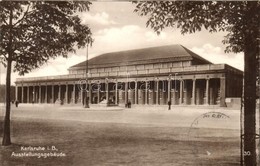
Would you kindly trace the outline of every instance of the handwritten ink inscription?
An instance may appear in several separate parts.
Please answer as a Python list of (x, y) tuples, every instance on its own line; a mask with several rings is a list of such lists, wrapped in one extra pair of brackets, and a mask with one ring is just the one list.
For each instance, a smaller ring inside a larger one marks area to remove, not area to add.
[(224, 119), (228, 117), (229, 116), (224, 115), (226, 114), (215, 112), (217, 113), (211, 113), (203, 114), (203, 118), (209, 118), (220, 119)]

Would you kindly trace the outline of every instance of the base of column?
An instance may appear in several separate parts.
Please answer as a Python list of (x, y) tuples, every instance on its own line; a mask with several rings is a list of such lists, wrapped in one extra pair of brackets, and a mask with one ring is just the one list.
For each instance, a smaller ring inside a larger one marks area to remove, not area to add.
[(224, 102), (220, 102), (220, 107), (227, 107), (226, 103)]

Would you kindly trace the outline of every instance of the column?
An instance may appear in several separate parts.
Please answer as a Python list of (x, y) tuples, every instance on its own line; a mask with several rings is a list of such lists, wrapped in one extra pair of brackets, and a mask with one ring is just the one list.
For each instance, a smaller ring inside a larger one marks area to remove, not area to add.
[(98, 97), (97, 101), (97, 105), (100, 101), (100, 89), (98, 89), (97, 94), (97, 99)]
[(39, 103), (41, 103), (41, 85), (39, 85)]
[(52, 83), (52, 103), (56, 103), (55, 102), (54, 96), (55, 98), (54, 91), (54, 85)]
[(183, 104), (183, 80), (180, 80), (180, 104)]
[(89, 83), (89, 104), (92, 104), (92, 92), (91, 83)]
[(168, 91), (167, 100), (167, 104), (170, 100), (171, 102), (171, 79), (169, 77), (168, 82)]
[(214, 81), (216, 80), (212, 80), (210, 85), (211, 85), (209, 89), (209, 105), (213, 105), (215, 104), (214, 100), (215, 101), (214, 91), (215, 83)]
[[(83, 96), (84, 91), (81, 89), (80, 89), (79, 93), (80, 91), (80, 96), (81, 104), (84, 105), (84, 101)], [(83, 85), (82, 84), (82, 86), (83, 86)], [(78, 93), (78, 95), (79, 95), (79, 94)]]
[(222, 107), (226, 107), (225, 99), (226, 93), (226, 78), (225, 77), (221, 77), (220, 80), (220, 106)]
[(21, 91), (22, 94), (21, 99), (21, 103), (25, 102), (24, 101), (24, 88), (22, 84), (21, 89), (22, 93)]
[(15, 100), (18, 100), (18, 86), (16, 84), (15, 89)]
[(184, 105), (188, 105), (188, 92), (189, 94), (188, 89), (188, 81), (187, 80), (183, 80), (183, 103)]
[(29, 94), (30, 96), (29, 91), (29, 86), (27, 86), (27, 103), (29, 103), (29, 98), (30, 100)]
[(125, 104), (129, 103), (128, 102), (128, 84), (129, 83), (125, 82)]
[(148, 104), (148, 81), (145, 81), (145, 104)]
[(106, 97), (107, 103), (107, 107), (109, 104), (109, 83), (106, 79), (105, 86)]
[(159, 80), (156, 80), (156, 105), (160, 104), (159, 103)]
[(196, 79), (191, 80), (193, 81), (192, 90), (192, 105), (195, 105), (196, 104), (195, 100), (196, 102), (196, 93), (195, 95), (196, 90), (195, 92), (196, 86)]
[(76, 103), (76, 85), (74, 83), (73, 88), (73, 97), (72, 97), (75, 105)]
[(45, 103), (48, 103), (48, 87), (46, 83), (45, 92)]
[(36, 91), (36, 85), (35, 87), (35, 103), (38, 103), (39, 96), (38, 98), (39, 94), (39, 91)]
[(118, 104), (118, 82), (116, 80), (115, 87), (115, 104)]
[[(87, 79), (85, 85), (85, 89), (84, 91), (85, 95), (85, 99), (83, 96), (84, 99), (82, 99), (83, 103), (82, 101), (84, 108), (89, 108), (89, 87), (88, 89), (89, 84), (88, 81), (90, 80)], [(83, 92), (82, 95), (84, 95)]]
[(206, 86), (205, 99), (206, 97), (205, 104), (208, 105), (209, 103), (209, 78), (207, 78), (206, 81)]
[(59, 83), (58, 87), (59, 86), (58, 95), (58, 99), (60, 102), (61, 98), (61, 85)]
[(135, 104), (138, 104), (138, 83), (139, 82), (135, 81)]
[(68, 94), (69, 96), (68, 89), (68, 84), (66, 84), (66, 88), (65, 97), (66, 101), (64, 101), (68, 104), (69, 103), (69, 99)]
[(33, 86), (33, 102), (35, 103), (36, 102), (35, 97), (35, 86)]
[[(100, 101), (100, 96), (101, 86), (99, 86), (97, 93), (97, 105)], [(101, 84), (100, 83), (100, 85), (101, 85)]]

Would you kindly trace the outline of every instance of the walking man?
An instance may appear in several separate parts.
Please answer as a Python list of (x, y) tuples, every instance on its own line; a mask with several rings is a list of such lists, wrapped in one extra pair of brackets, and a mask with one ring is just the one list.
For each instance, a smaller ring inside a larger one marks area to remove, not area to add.
[(168, 104), (168, 110), (171, 110), (171, 101), (169, 99)]

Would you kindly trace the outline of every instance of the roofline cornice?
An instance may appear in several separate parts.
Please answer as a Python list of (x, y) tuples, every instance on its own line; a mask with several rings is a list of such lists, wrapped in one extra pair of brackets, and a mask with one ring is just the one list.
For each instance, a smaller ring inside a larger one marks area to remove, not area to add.
[[(108, 63), (104, 64), (94, 65), (89, 64), (89, 69), (95, 68), (99, 68), (114, 67), (120, 67), (124, 66), (139, 65), (150, 64), (157, 63), (174, 62), (188, 61), (193, 59), (190, 57), (172, 57), (168, 58), (154, 59), (153, 59), (145, 61), (130, 61), (118, 63)], [(71, 67), (67, 70), (74, 70), (81, 69), (85, 69), (86, 67), (85, 65), (81, 65), (83, 66)]]

